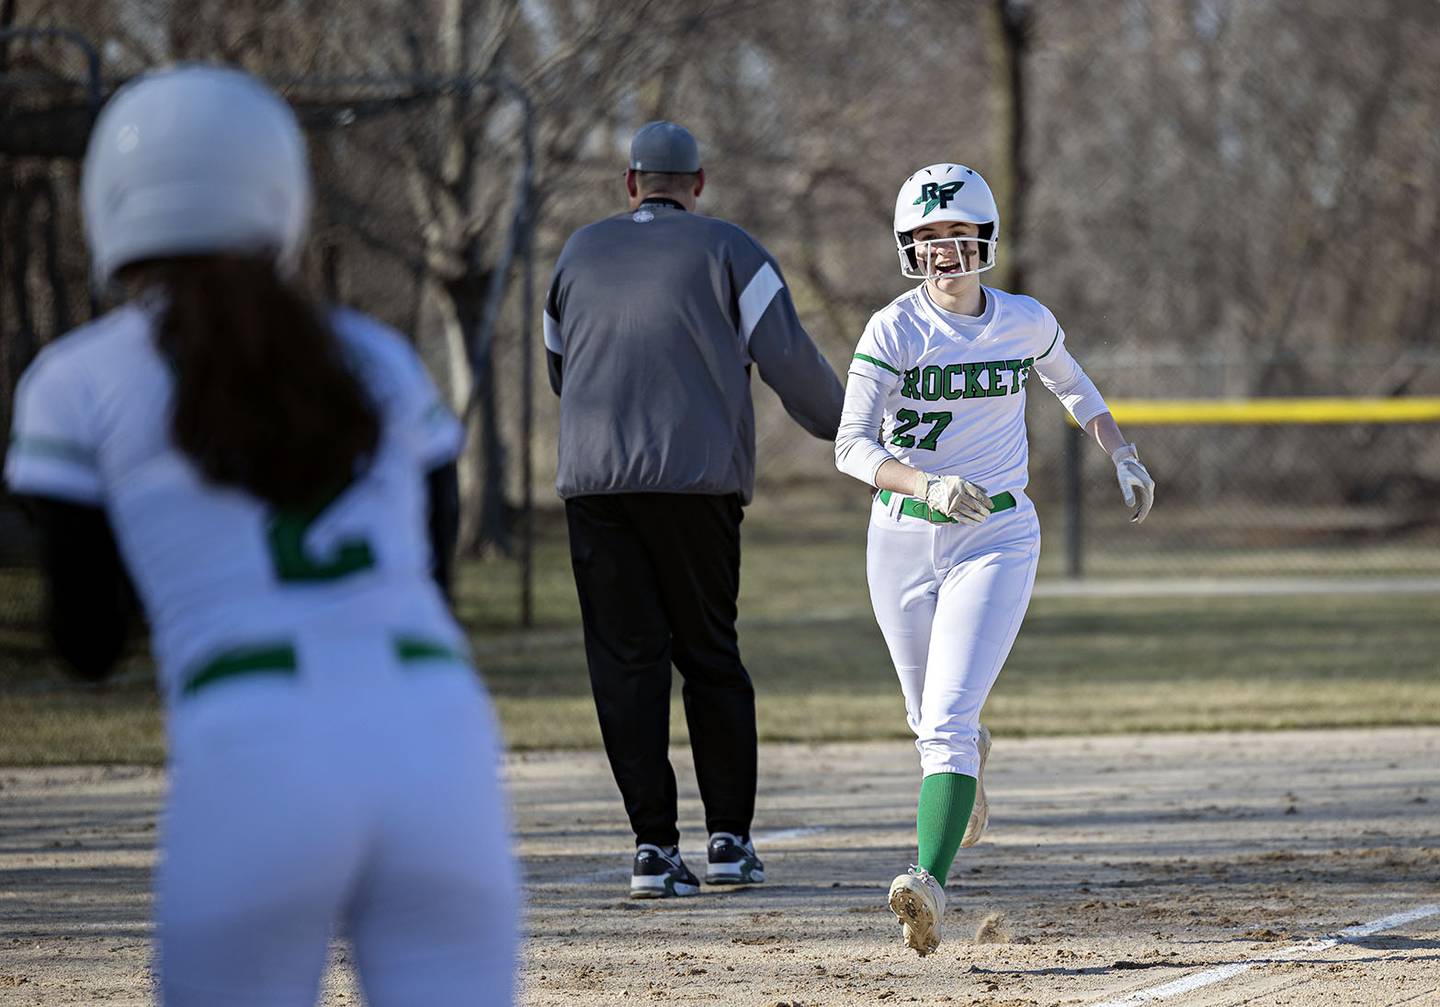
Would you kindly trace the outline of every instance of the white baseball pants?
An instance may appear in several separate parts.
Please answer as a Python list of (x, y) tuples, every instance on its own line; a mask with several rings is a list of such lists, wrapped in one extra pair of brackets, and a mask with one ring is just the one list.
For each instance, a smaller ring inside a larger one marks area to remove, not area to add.
[(1015, 508), (995, 512), (980, 525), (938, 524), (900, 513), (901, 495), (892, 495), (888, 505), (877, 495), (872, 507), (867, 546), (867, 575), (873, 608), (902, 686), (909, 726), (915, 732), (923, 775), (948, 772), (976, 776), (980, 765), (977, 744), (981, 710), (1012, 646), (1029, 603), (1038, 566), (1040, 530), (1032, 501), (1017, 490)]
[(454, 660), (404, 667), (357, 646), (334, 660), (304, 662), (295, 677), (260, 675), (217, 684), (177, 703), (169, 722), (172, 760), (157, 889), (159, 984), (166, 1007), (254, 1005), (308, 1007), (316, 1003), (333, 930), (348, 936), (365, 1000), (374, 1007), (453, 1007), (513, 1003), (519, 896), (497, 759), (498, 734), (487, 697), (470, 668)]

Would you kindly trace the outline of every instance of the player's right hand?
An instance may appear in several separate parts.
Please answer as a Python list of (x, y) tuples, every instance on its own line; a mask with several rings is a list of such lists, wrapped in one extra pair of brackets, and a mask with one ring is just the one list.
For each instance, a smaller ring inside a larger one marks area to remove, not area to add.
[(924, 502), (933, 510), (944, 514), (959, 522), (978, 525), (990, 516), (992, 503), (983, 487), (953, 475), (938, 476), (921, 472), (925, 479)]

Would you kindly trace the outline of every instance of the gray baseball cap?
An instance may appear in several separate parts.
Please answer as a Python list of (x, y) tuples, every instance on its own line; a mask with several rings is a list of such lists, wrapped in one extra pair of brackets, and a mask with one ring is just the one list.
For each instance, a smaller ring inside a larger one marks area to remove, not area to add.
[(692, 134), (682, 126), (668, 121), (655, 121), (642, 126), (635, 135), (631, 143), (630, 168), (639, 171), (663, 173), (693, 173), (700, 171), (701, 163), (698, 146)]

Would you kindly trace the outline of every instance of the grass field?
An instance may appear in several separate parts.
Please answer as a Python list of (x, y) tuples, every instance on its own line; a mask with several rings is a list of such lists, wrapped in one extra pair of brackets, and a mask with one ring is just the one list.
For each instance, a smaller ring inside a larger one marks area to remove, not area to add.
[[(986, 720), (999, 733), (1013, 735), (1440, 723), (1440, 598), (1432, 594), (1369, 595), (1361, 586), (1353, 595), (1243, 597), (1037, 598), (987, 707)], [(745, 519), (741, 609), (741, 650), (757, 687), (761, 736), (767, 740), (859, 740), (906, 736), (900, 692), (869, 609), (863, 574), (863, 513), (853, 508), (791, 510), (761, 505)], [(516, 565), (502, 558), (462, 564), (458, 605), (513, 749), (598, 746), (578, 626), (578, 610), (562, 532), (539, 541), (536, 560), (536, 628), (517, 631)], [(37, 635), (12, 621), (0, 629), (0, 765), (162, 761), (164, 755), (158, 708), (145, 656), (128, 661), (115, 683), (99, 689), (72, 684), (40, 648)], [(35, 590), (32, 577), (11, 573), (0, 578), (10, 607)], [(677, 684), (672, 724), (677, 739), (685, 734)]]

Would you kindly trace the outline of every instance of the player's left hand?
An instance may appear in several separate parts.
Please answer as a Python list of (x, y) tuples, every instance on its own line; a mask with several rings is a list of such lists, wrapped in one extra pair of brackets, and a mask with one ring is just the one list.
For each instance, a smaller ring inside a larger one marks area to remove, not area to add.
[(1131, 509), (1131, 522), (1142, 523), (1150, 511), (1154, 500), (1154, 481), (1138, 457), (1138, 451), (1134, 444), (1125, 444), (1115, 450), (1111, 456), (1116, 468), (1117, 477), (1126, 507)]

